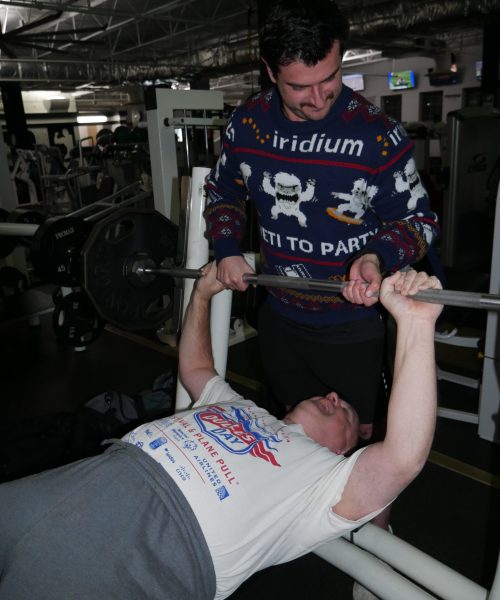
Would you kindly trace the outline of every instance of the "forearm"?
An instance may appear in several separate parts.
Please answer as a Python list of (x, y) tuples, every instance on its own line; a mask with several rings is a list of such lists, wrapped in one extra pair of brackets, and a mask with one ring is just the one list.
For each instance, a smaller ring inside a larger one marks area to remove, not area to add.
[(191, 374), (197, 370), (209, 371), (210, 370), (214, 371), (214, 362), (212, 352), (210, 329), (210, 299), (201, 296), (195, 290), (192, 295), (186, 310), (182, 332), (179, 347), (179, 374), (184, 385), (188, 382)]
[(385, 450), (406, 468), (419, 470), (424, 464), (432, 443), (435, 426), (437, 397), (434, 346), (434, 323), (411, 319), (405, 319), (398, 324), (397, 342), (393, 381), (389, 406), (386, 438), (383, 443)]

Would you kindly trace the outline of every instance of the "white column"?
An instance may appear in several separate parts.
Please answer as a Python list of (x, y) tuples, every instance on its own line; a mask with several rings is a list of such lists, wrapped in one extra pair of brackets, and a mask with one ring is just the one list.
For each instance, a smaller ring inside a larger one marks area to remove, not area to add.
[[(188, 212), (187, 252), (185, 267), (189, 269), (198, 269), (208, 262), (209, 256), (209, 245), (205, 234), (206, 224), (203, 215), (206, 202), (205, 178), (211, 169), (203, 167), (195, 167), (192, 171), (192, 176)], [(232, 292), (228, 289), (214, 296), (212, 301), (210, 322), (211, 326), (212, 348), (216, 370), (221, 376), (225, 376), (227, 360)], [(190, 406), (191, 400), (183, 385), (178, 379), (176, 397), (176, 411), (184, 410)], [(195, 281), (191, 279), (183, 279), (183, 304), (182, 313), (184, 316)]]

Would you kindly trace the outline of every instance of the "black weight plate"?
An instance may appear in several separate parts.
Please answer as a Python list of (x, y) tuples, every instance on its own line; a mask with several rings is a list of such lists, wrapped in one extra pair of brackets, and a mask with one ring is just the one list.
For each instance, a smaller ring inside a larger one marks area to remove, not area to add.
[[(19, 243), (19, 238), (14, 236), (0, 236), (0, 258), (6, 257), (10, 255)], [(9, 212), (4, 209), (0, 208), (0, 222), (8, 222)]]
[(153, 329), (164, 323), (172, 313), (174, 284), (172, 277), (155, 277), (148, 285), (138, 284), (127, 273), (127, 267), (134, 256), (148, 257), (158, 266), (165, 258), (174, 258), (177, 251), (177, 241), (178, 227), (168, 219), (156, 211), (137, 209), (124, 209), (117, 212), (95, 225), (82, 251), (84, 279), (84, 287), (102, 318), (125, 330), (136, 330)]
[(31, 255), (31, 260), (36, 273), (42, 280), (59, 285), (71, 287), (80, 283), (80, 252), (92, 228), (90, 224), (78, 218), (69, 216), (46, 221), (40, 226), (32, 240)]
[(45, 219), (43, 215), (40, 212), (32, 210), (16, 209), (10, 213), (7, 219), (8, 222), (35, 224), (39, 225), (43, 223)]
[(53, 314), (53, 328), (58, 339), (65, 344), (76, 347), (81, 347), (86, 346), (97, 339), (103, 329), (104, 324), (84, 292), (73, 292), (61, 298), (55, 307)]

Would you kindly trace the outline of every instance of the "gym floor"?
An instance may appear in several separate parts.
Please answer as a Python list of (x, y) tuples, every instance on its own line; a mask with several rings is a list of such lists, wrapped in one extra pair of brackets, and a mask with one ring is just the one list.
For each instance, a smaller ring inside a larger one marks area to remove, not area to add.
[[(63, 448), (54, 443), (53, 423), (66, 423), (62, 417), (74, 415), (88, 400), (105, 391), (114, 390), (126, 394), (148, 389), (156, 377), (170, 368), (176, 369), (176, 352), (150, 337), (126, 333), (108, 327), (83, 353), (57, 342), (52, 329), (51, 296), (47, 291), (35, 289), (0, 301), (0, 356), (2, 391), (0, 403), (0, 474), (3, 480), (13, 479), (24, 472), (34, 472), (45, 467), (42, 457), (46, 454), (55, 465), (63, 454)], [(485, 587), (491, 587), (499, 551), (500, 447), (478, 438), (476, 425), (439, 418), (433, 447), (428, 463), (417, 479), (394, 503), (391, 522), (396, 535)], [(294, 600), (314, 596), (315, 600), (352, 599), (352, 579), (311, 553), (297, 560), (256, 574), (231, 596), (232, 600), (284, 597)], [(259, 401), (261, 392), (256, 337), (229, 348), (227, 377), (236, 389), (247, 397)], [(439, 389), (441, 406), (477, 412), (478, 391), (447, 382), (440, 382)], [(442, 350), (442, 366), (452, 369), (454, 362), (461, 372), (468, 375), (481, 371), (477, 356), (450, 356), (449, 350)], [(39, 326), (30, 325), (29, 316), (39, 312)], [(26, 432), (32, 431), (32, 440), (26, 440)], [(44, 453), (44, 444), (51, 447), (51, 452)], [(14, 431), (24, 434), (16, 441)], [(12, 462), (13, 448), (18, 458)]]

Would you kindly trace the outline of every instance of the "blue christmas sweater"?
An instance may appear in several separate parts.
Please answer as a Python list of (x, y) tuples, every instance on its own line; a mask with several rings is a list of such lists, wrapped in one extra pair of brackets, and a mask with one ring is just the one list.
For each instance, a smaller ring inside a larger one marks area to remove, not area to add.
[[(245, 232), (246, 200), (254, 201), (258, 213), (262, 272), (277, 275), (342, 281), (348, 279), (349, 265), (355, 257), (368, 252), (378, 254), (387, 273), (420, 260), (438, 233), (437, 216), (430, 211), (428, 196), (421, 182), (413, 156), (413, 144), (400, 124), (385, 115), (361, 96), (344, 86), (327, 117), (319, 121), (292, 122), (283, 115), (278, 94), (274, 88), (254, 96), (234, 111), (224, 134), (222, 151), (216, 166), (207, 178), (208, 199), (205, 214), (216, 260), (241, 254), (240, 242)], [(287, 288), (270, 288), (269, 302), (278, 313), (299, 323), (316, 326), (337, 324), (370, 316), (376, 309), (351, 304), (335, 293), (294, 290)]]

